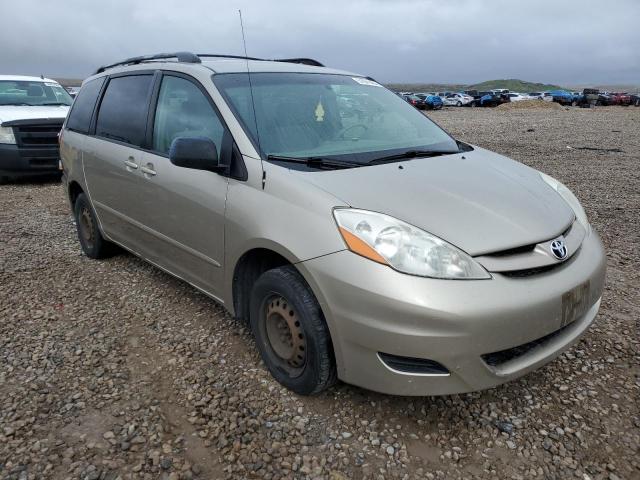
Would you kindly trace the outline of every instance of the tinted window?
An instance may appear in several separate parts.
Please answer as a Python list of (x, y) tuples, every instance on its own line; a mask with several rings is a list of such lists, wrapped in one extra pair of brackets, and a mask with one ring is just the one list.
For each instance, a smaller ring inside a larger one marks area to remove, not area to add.
[(167, 154), (174, 139), (180, 137), (206, 137), (212, 140), (220, 152), (224, 130), (223, 125), (207, 98), (195, 84), (185, 79), (166, 75), (162, 80), (154, 123), (153, 150)]
[(91, 117), (101, 88), (106, 77), (102, 77), (90, 81), (83, 85), (74, 102), (67, 123), (67, 128), (84, 133), (88, 133), (90, 126)]
[(135, 75), (114, 78), (110, 79), (99, 109), (96, 127), (96, 135), (121, 141), (135, 145), (140, 146), (144, 143), (147, 117), (149, 92), (152, 81), (152, 75)]

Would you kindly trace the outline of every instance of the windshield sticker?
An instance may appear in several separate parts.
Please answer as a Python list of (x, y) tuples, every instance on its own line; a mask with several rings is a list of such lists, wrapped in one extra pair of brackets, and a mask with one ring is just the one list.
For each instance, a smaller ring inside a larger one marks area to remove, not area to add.
[(381, 87), (381, 85), (374, 81), (361, 77), (352, 77), (353, 80), (360, 84), (365, 85), (372, 86)]
[(317, 105), (314, 114), (315, 112), (316, 121), (319, 122), (323, 122), (325, 113), (325, 111), (321, 102), (320, 100)]

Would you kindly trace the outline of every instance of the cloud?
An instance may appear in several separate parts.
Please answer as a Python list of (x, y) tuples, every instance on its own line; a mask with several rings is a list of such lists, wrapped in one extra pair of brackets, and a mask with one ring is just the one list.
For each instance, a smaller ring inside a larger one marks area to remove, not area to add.
[(592, 8), (582, 0), (553, 1), (541, 0), (532, 7), (509, 1), (431, 0), (370, 0), (313, 2), (298, 0), (265, 1), (173, 0), (117, 0), (94, 2), (83, 0), (59, 0), (52, 2), (21, 0), (4, 7), (0, 23), (0, 63), (3, 73), (44, 74), (49, 76), (85, 77), (99, 66), (132, 56), (165, 51), (187, 50), (197, 52), (243, 54), (237, 9), (242, 8), (249, 55), (262, 57), (305, 56), (316, 58), (328, 65), (370, 75), (381, 81), (416, 82), (473, 82), (491, 78), (517, 78), (558, 83), (637, 83), (640, 78), (640, 56), (637, 52), (640, 36), (636, 23), (640, 15), (640, 1), (618, 0), (613, 8)]

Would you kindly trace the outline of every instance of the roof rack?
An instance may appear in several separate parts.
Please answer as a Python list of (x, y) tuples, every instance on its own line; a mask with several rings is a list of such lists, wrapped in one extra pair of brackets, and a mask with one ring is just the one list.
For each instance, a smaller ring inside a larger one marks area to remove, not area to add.
[(178, 62), (189, 63), (201, 63), (201, 57), (227, 58), (260, 61), (270, 61), (292, 63), (308, 65), (313, 66), (324, 67), (324, 65), (316, 60), (309, 58), (268, 59), (224, 54), (196, 54), (189, 52), (177, 52), (175, 53), (164, 53), (151, 55), (147, 55), (129, 58), (109, 65), (102, 66), (95, 71), (93, 75), (101, 73), (110, 68), (118, 66), (132, 65), (164, 59), (176, 58)]
[(94, 74), (102, 73), (107, 69), (123, 65), (133, 65), (145, 62), (163, 59), (176, 58), (178, 62), (191, 63), (201, 63), (200, 57), (190, 52), (176, 52), (174, 53), (165, 53), (132, 57), (119, 62), (98, 68)]
[(202, 57), (208, 57), (225, 58), (238, 59), (260, 61), (270, 61), (291, 63), (302, 64), (313, 66), (324, 67), (324, 65), (318, 61), (310, 58), (299, 58), (277, 59), (267, 59), (234, 55), (220, 54), (197, 54), (197, 56)]
[(275, 59), (271, 61), (292, 63), (308, 65), (313, 66), (323, 67), (326, 66), (316, 60), (309, 58), (291, 58), (287, 59)]

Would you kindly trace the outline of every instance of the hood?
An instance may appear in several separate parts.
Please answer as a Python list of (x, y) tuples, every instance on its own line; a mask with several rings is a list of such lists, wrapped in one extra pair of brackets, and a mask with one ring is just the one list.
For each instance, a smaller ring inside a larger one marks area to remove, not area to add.
[(0, 124), (16, 120), (45, 119), (65, 119), (70, 107), (68, 106), (22, 106), (0, 105)]
[(296, 172), (306, 180), (332, 194), (352, 207), (384, 213), (416, 226), (449, 242), (471, 255), (480, 255), (532, 244), (551, 239), (565, 231), (574, 219), (574, 212), (560, 196), (542, 180), (537, 171), (500, 155), (476, 147), (475, 151), (430, 158), (419, 158), (408, 161), (367, 167), (321, 172)]

